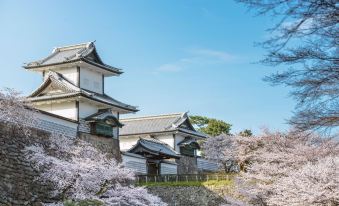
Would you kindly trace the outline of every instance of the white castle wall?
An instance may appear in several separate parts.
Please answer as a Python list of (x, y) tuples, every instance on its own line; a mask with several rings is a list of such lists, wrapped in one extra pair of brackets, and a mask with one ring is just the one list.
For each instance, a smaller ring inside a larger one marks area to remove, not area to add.
[(81, 67), (80, 70), (80, 87), (97, 93), (103, 94), (103, 78), (101, 73), (93, 71), (83, 67)]
[(98, 112), (98, 107), (92, 104), (90, 104), (86, 102), (81, 102), (80, 100), (79, 105), (79, 117), (82, 118), (88, 117), (90, 115), (94, 114)]
[(67, 118), (75, 120), (77, 120), (77, 110), (75, 101), (71, 102), (54, 103), (41, 105), (35, 105), (35, 107), (41, 110), (51, 113)]

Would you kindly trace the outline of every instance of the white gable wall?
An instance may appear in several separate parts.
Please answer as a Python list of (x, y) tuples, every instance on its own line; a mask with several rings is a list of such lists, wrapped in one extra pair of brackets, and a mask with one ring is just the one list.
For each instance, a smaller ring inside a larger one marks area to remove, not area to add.
[(93, 71), (86, 68), (81, 67), (80, 70), (80, 87), (97, 93), (103, 94), (103, 81), (102, 74), (98, 72)]
[(166, 143), (167, 144), (173, 149), (174, 149), (174, 138), (172, 134), (167, 134), (169, 135), (163, 135), (154, 137), (161, 141)]

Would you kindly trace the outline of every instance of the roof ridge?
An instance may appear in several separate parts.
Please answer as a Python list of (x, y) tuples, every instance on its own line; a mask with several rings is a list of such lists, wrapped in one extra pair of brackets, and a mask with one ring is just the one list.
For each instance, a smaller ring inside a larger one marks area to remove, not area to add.
[(93, 45), (93, 42), (91, 41), (89, 42), (80, 43), (76, 44), (68, 45), (64, 46), (56, 47), (53, 49), (53, 53), (58, 51), (62, 51), (74, 49), (85, 47), (90, 47), (88, 46)]
[(120, 118), (121, 121), (129, 121), (136, 120), (153, 119), (164, 118), (168, 117), (172, 117), (180, 115), (180, 116), (184, 114), (186, 112), (181, 112), (180, 114), (179, 112), (177, 113), (162, 114), (156, 115), (150, 115), (135, 117)]

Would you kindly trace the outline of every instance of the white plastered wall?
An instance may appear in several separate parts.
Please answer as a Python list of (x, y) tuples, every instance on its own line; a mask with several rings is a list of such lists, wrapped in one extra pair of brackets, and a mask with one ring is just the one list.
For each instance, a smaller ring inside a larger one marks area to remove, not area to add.
[(73, 102), (65, 102), (46, 104), (40, 105), (36, 105), (35, 107), (41, 110), (55, 114), (63, 117), (75, 120), (77, 120), (77, 110), (75, 101), (71, 101)]
[(174, 138), (172, 134), (169, 134), (165, 135), (159, 135), (158, 137), (158, 134), (155, 138), (163, 142), (164, 142), (169, 145), (173, 150), (174, 148)]
[[(120, 148), (122, 151), (126, 151), (134, 146), (137, 142), (141, 136), (140, 137), (138, 136), (120, 136), (119, 139), (120, 144)], [(145, 138), (144, 136), (143, 138)]]
[(185, 139), (185, 137), (179, 134), (176, 134), (175, 137), (175, 151), (179, 152), (180, 154), (180, 147), (178, 146), (178, 142), (179, 143)]
[(93, 71), (83, 67), (81, 67), (80, 70), (80, 87), (97, 93), (103, 94), (103, 82), (102, 74), (98, 72)]
[(89, 116), (97, 112), (98, 112), (98, 107), (93, 104), (92, 104), (85, 102), (80, 101), (79, 104), (79, 116), (80, 118), (84, 118)]

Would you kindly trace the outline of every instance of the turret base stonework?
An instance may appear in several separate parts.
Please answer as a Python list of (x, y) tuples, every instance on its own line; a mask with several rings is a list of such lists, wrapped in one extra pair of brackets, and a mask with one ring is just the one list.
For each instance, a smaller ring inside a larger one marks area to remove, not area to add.
[(178, 170), (178, 174), (198, 174), (197, 158), (195, 157), (185, 156), (183, 155), (179, 158), (181, 159), (176, 160)]
[(27, 156), (24, 151), (25, 147), (34, 144), (41, 144), (48, 145), (49, 143), (48, 138), (51, 134), (38, 129), (32, 129), (30, 137), (25, 136), (21, 130), (7, 123), (0, 122), (0, 205), (14, 205), (18, 206), (25, 205), (31, 205), (38, 206), (42, 205), (41, 202), (50, 202), (54, 200), (54, 197), (50, 193), (53, 189), (52, 184), (44, 183), (36, 180), (40, 173), (33, 167), (31, 162), (26, 158)]
[(121, 157), (119, 144), (119, 140), (114, 138), (109, 137), (105, 137), (84, 133), (79, 132), (78, 137), (79, 135), (79, 138), (85, 141), (90, 143), (95, 147), (104, 153), (107, 153), (111, 159), (112, 158), (113, 158), (120, 162), (121, 162)]

